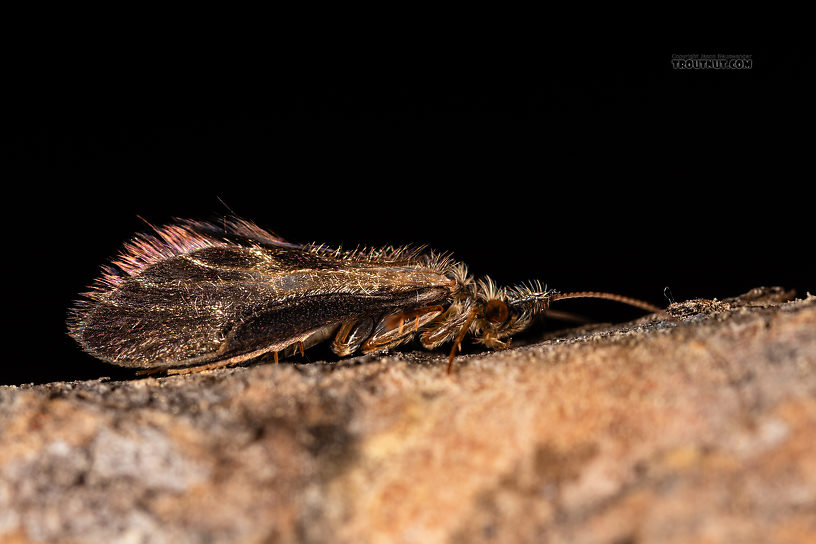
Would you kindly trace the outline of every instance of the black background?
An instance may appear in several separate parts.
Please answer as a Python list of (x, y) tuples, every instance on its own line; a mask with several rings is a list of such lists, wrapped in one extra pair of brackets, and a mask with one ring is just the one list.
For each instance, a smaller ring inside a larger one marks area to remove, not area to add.
[[(536, 278), (559, 290), (607, 290), (665, 305), (664, 287), (678, 300), (734, 296), (765, 284), (816, 292), (813, 257), (813, 88), (808, 84), (813, 61), (796, 48), (758, 49), (749, 46), (608, 48), (526, 44), (502, 48), (461, 45), (420, 53), (410, 47), (398, 51), (367, 44), (348, 50), (329, 43), (312, 53), (296, 42), (287, 48), (180, 48), (147, 55), (140, 51), (49, 49), (7, 76), (5, 139), (10, 156), (6, 176), (6, 283), (14, 325), (8, 329), (2, 384), (131, 375), (86, 356), (65, 333), (64, 320), (68, 306), (134, 232), (147, 230), (141, 218), (159, 225), (174, 217), (217, 218), (231, 209), (292, 241), (355, 245), (422, 243), (453, 253), (477, 275), (488, 274), (503, 284)], [(676, 71), (671, 68), (671, 53), (751, 53), (754, 69), (741, 71)], [(610, 302), (599, 305), (564, 301), (564, 308), (605, 320), (639, 316)]]

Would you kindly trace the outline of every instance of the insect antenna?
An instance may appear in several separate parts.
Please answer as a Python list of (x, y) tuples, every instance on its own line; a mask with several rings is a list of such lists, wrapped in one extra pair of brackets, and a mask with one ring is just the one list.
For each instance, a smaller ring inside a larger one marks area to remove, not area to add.
[(551, 302), (559, 300), (579, 298), (590, 298), (611, 300), (639, 308), (651, 312), (661, 312), (662, 308), (641, 300), (612, 293), (589, 291), (579, 291), (581, 292), (557, 293), (550, 295), (549, 300)]

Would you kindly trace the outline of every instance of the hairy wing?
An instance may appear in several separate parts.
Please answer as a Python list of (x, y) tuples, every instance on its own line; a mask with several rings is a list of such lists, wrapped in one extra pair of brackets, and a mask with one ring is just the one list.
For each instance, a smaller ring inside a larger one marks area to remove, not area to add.
[(407, 308), (438, 302), (449, 296), (453, 283), (441, 273), (423, 267), (371, 262), (359, 263), (303, 250), (298, 246), (270, 241), (261, 245), (252, 240), (238, 243), (233, 239), (228, 242), (202, 243), (167, 255), (152, 247), (151, 259), (136, 259), (131, 271), (103, 279), (104, 286), (78, 305), (69, 324), (70, 333), (90, 354), (117, 365), (142, 368), (194, 365), (264, 351), (282, 349), (311, 331), (365, 315), (375, 316), (395, 308)]

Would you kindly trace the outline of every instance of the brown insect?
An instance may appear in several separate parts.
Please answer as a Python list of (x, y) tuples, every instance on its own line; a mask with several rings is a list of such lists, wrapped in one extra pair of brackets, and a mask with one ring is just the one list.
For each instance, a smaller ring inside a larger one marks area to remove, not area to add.
[(474, 279), (464, 265), (445, 255), (410, 247), (355, 250), (330, 249), (321, 245), (292, 244), (244, 219), (231, 218), (221, 224), (183, 220), (135, 237), (103, 272), (89, 292), (72, 308), (68, 321), (69, 332), (87, 353), (110, 363), (149, 371), (187, 372), (236, 364), (270, 354), (277, 359), (331, 338), (331, 348), (338, 356), (383, 351), (416, 337), (429, 350), (451, 342), (448, 371), (467, 334), (491, 350), (507, 347), (512, 336), (528, 327), (557, 300), (584, 297), (614, 300), (653, 312), (661, 309), (648, 303), (615, 294), (595, 292), (558, 293), (533, 282), (509, 288), (498, 287), (490, 278)]

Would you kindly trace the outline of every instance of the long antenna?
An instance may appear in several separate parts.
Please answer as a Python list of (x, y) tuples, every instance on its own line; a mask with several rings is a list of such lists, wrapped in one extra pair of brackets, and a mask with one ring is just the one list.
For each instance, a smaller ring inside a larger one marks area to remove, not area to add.
[(589, 291), (579, 291), (581, 292), (559, 293), (553, 294), (548, 297), (550, 302), (564, 299), (585, 298), (605, 299), (614, 301), (637, 307), (650, 312), (661, 312), (662, 308), (641, 300), (628, 297), (612, 293)]

